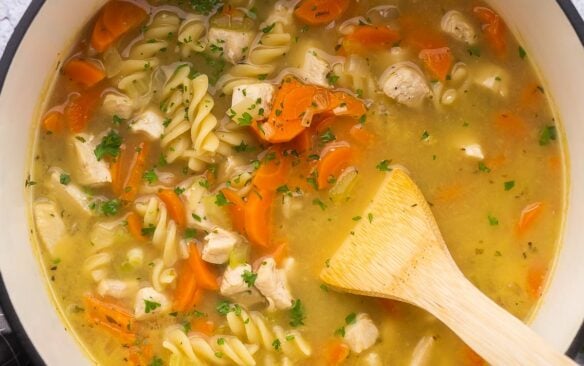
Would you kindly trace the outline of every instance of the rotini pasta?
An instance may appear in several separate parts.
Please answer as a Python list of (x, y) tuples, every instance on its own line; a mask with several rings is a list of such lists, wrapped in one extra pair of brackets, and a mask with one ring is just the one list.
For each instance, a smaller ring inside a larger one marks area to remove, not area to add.
[(164, 261), (158, 258), (153, 261), (151, 277), (151, 281), (154, 289), (160, 292), (164, 290), (166, 287), (174, 282), (177, 276), (176, 270), (173, 268), (165, 268)]
[(178, 39), (182, 57), (188, 57), (193, 52), (202, 52), (206, 49), (208, 41), (204, 36), (206, 35), (208, 25), (207, 23), (207, 19), (199, 15), (193, 15), (182, 22), (179, 30)]
[(197, 365), (209, 364), (216, 365), (225, 365), (252, 366), (257, 364), (253, 356), (258, 350), (258, 346), (254, 345), (246, 345), (238, 338), (234, 336), (224, 335), (217, 335), (209, 337), (196, 333), (185, 334), (180, 326), (171, 326), (166, 332), (162, 346), (174, 354), (184, 356)]

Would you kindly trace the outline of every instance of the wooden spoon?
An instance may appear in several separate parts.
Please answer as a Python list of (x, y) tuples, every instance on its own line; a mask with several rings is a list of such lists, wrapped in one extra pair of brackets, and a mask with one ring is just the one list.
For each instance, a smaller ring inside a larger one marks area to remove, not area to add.
[(454, 262), (445, 244), (428, 204), (417, 186), (402, 169), (395, 169), (387, 176), (366, 212), (370, 220), (361, 220), (354, 229), (354, 235), (348, 237), (320, 274), (322, 280), (336, 289), (356, 294), (393, 299), (408, 302), (428, 311), (448, 326), (465, 342), (487, 361), (494, 365), (577, 365), (566, 356), (554, 350), (541, 338), (527, 326), (487, 297), (465, 278)]

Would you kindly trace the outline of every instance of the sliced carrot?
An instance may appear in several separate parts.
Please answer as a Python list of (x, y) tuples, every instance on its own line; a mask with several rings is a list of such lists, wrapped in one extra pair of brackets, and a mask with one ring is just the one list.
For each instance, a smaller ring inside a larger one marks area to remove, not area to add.
[(81, 84), (86, 87), (90, 87), (96, 84), (105, 78), (106, 74), (103, 70), (94, 64), (88, 61), (79, 59), (72, 59), (63, 67), (63, 71), (65, 75), (73, 81)]
[(513, 113), (507, 112), (499, 114), (496, 118), (495, 123), (495, 127), (503, 134), (508, 138), (514, 140), (522, 139), (526, 137), (528, 133), (529, 129), (527, 124), (524, 119)]
[(310, 25), (322, 25), (330, 23), (338, 18), (348, 9), (350, 1), (348, 0), (303, 0), (297, 7), (294, 12), (295, 16), (304, 23)]
[(130, 2), (115, 0), (106, 3), (99, 15), (93, 30), (92, 37), (92, 46), (99, 52), (103, 52), (114, 42), (127, 32), (137, 27), (146, 20), (148, 15), (146, 11), (140, 7)]
[(79, 94), (71, 97), (64, 110), (64, 115), (67, 126), (72, 133), (78, 133), (83, 131), (86, 129), (89, 119), (99, 104), (101, 97), (102, 88), (97, 86), (90, 89), (83, 91)]
[(540, 298), (543, 291), (543, 287), (548, 270), (542, 263), (534, 263), (528, 268), (526, 280), (527, 287), (527, 291), (530, 297), (535, 300)]
[(234, 191), (226, 188), (221, 191), (226, 198), (231, 204), (227, 206), (229, 212), (233, 227), (236, 231), (243, 235), (245, 234), (245, 220), (244, 209), (245, 203), (241, 197)]
[(168, 189), (164, 189), (157, 193), (158, 197), (163, 201), (168, 211), (169, 215), (175, 222), (179, 228), (184, 228), (186, 225), (186, 210), (183, 202), (174, 190)]
[(325, 346), (324, 351), (324, 356), (327, 366), (337, 366), (343, 364), (346, 359), (348, 358), (350, 351), (349, 347), (343, 342), (339, 340), (332, 340)]
[(58, 133), (62, 131), (64, 127), (64, 117), (62, 113), (57, 111), (51, 111), (45, 115), (42, 121), (43, 128), (48, 132), (53, 133)]
[(129, 347), (128, 352), (128, 360), (132, 366), (145, 366), (149, 365), (150, 361), (152, 360), (153, 354), (153, 348), (151, 343), (146, 344), (136, 345)]
[(195, 244), (191, 244), (189, 247), (189, 254), (188, 263), (192, 270), (195, 275), (196, 280), (198, 288), (203, 289), (215, 291), (219, 289), (219, 287), (216, 274), (213, 272), (207, 263), (203, 261)]
[(252, 190), (248, 196), (248, 200), (245, 206), (245, 227), (248, 238), (252, 244), (267, 247), (270, 245), (271, 239), (271, 212), (274, 195), (273, 191), (272, 191), (259, 188)]
[(276, 248), (269, 253), (267, 253), (267, 255), (272, 257), (276, 263), (277, 266), (280, 267), (282, 266), (284, 261), (288, 255), (288, 242), (284, 242), (276, 246)]
[(255, 186), (261, 189), (275, 191), (280, 186), (286, 183), (290, 170), (290, 160), (283, 155), (281, 149), (277, 148), (268, 152), (267, 156), (274, 156), (268, 160), (269, 159), (264, 158), (252, 181)]
[(346, 93), (342, 92), (333, 92), (330, 96), (330, 103), (328, 107), (329, 111), (336, 116), (343, 116), (356, 118), (360, 118), (366, 114), (367, 110), (363, 102), (360, 100)]
[(309, 129), (304, 129), (301, 133), (292, 140), (286, 145), (286, 150), (294, 150), (297, 154), (302, 154), (306, 152), (311, 149), (312, 145), (312, 135)]
[(128, 225), (128, 230), (133, 237), (137, 240), (142, 241), (147, 241), (146, 237), (142, 234), (142, 220), (139, 215), (134, 212), (132, 212), (127, 216), (126, 220)]
[(400, 38), (400, 34), (396, 31), (385, 26), (360, 25), (356, 27), (354, 31), (344, 37), (341, 42), (341, 50), (346, 54), (359, 54), (363, 55), (376, 51), (391, 48)]
[[(141, 142), (135, 152), (132, 162), (130, 166), (130, 170), (125, 180), (122, 192), (120, 196), (121, 201), (132, 202), (138, 193), (139, 186), (143, 178), (143, 176), (146, 166), (146, 161), (148, 157), (150, 148), (148, 143), (144, 142)], [(167, 207), (169, 211), (172, 209)]]
[(419, 19), (412, 17), (404, 17), (400, 19), (403, 35), (403, 44), (413, 48), (418, 51), (425, 49), (435, 49), (445, 47), (448, 45), (447, 39), (441, 31), (437, 28), (430, 28), (425, 24), (420, 23)]
[(126, 150), (124, 144), (120, 148), (120, 153), (118, 157), (114, 159), (110, 163), (110, 173), (112, 177), (112, 183), (111, 185), (113, 193), (118, 196), (121, 195), (124, 183), (124, 179), (122, 175), (122, 162), (124, 158)]
[(452, 67), (454, 59), (451, 51), (449, 47), (441, 47), (443, 48), (430, 49), (426, 49), (422, 50), (419, 54), (419, 58), (423, 61), (428, 70), (436, 77), (441, 81), (445, 81)]
[(90, 322), (99, 326), (113, 335), (121, 341), (126, 344), (134, 343), (136, 339), (136, 335), (132, 331), (134, 319), (130, 312), (117, 304), (103, 300), (91, 295), (84, 296), (85, 312)]
[(362, 145), (366, 146), (370, 144), (375, 140), (375, 136), (364, 128), (364, 125), (360, 123), (357, 123), (350, 128), (349, 132), (351, 137), (357, 142)]
[(353, 155), (353, 149), (347, 145), (332, 146), (328, 150), (319, 160), (316, 168), (317, 172), (317, 184), (319, 189), (325, 189), (331, 185), (330, 181), (336, 179), (341, 174), (342, 170), (348, 166)]
[(490, 8), (479, 6), (473, 8), (473, 12), (482, 24), (482, 28), (486, 39), (488, 43), (498, 57), (506, 57), (507, 51), (506, 27), (500, 16)]
[(188, 309), (192, 309), (198, 305), (203, 301), (205, 293), (205, 290), (201, 288), (197, 288), (194, 293), (189, 303), (188, 304)]
[(542, 202), (534, 202), (524, 207), (520, 215), (520, 218), (516, 227), (516, 231), (519, 235), (523, 234), (532, 227), (537, 219), (542, 213), (545, 206)]
[(212, 336), (214, 333), (216, 327), (214, 322), (210, 320), (201, 318), (196, 318), (191, 321), (191, 329), (194, 331), (204, 334), (208, 336)]
[(176, 311), (187, 311), (191, 309), (191, 305), (196, 294), (197, 288), (197, 282), (195, 274), (191, 266), (186, 262), (184, 262), (180, 269), (174, 294), (173, 307)]

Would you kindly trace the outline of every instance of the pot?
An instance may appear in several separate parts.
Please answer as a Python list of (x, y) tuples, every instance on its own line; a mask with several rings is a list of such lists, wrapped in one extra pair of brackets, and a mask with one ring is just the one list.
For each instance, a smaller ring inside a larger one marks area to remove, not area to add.
[[(54, 79), (56, 70), (74, 36), (103, 4), (105, 0), (53, 0), (49, 1), (33, 0), (12, 38), (0, 63), (0, 167), (0, 220), (3, 224), (3, 239), (0, 243), (0, 268), (1, 272), (0, 305), (5, 311), (9, 321), (21, 339), (35, 363), (54, 365), (82, 365), (90, 362), (60, 319), (51, 301), (51, 290), (46, 286), (40, 266), (37, 250), (31, 243), (28, 214), (29, 210), (28, 192), (24, 189), (31, 159), (30, 142), (44, 106), (42, 100)], [(512, 0), (489, 0), (490, 4), (506, 19), (508, 25), (523, 45), (539, 73), (556, 108), (569, 157), (569, 172), (568, 207), (563, 233), (563, 244), (540, 307), (530, 325), (553, 346), (573, 356), (584, 342), (584, 330), (581, 326), (584, 319), (584, 267), (581, 262), (584, 257), (584, 227), (581, 222), (584, 214), (584, 105), (582, 98), (584, 91), (584, 23), (569, 0)]]

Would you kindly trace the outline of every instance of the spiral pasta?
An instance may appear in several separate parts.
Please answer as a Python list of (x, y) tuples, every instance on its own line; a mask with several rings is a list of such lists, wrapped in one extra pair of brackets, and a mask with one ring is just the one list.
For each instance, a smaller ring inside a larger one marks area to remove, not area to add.
[(168, 267), (174, 265), (178, 259), (179, 253), (179, 246), (177, 232), (177, 226), (175, 222), (168, 218), (168, 213), (165, 205), (158, 197), (151, 197), (146, 204), (139, 202), (136, 205), (136, 210), (143, 216), (144, 222), (144, 227), (149, 228), (154, 228), (152, 239), (153, 244), (162, 251), (162, 259), (164, 266)]
[(173, 326), (166, 330), (163, 343), (163, 347), (176, 355), (186, 357), (196, 365), (202, 364), (251, 366), (256, 365), (253, 355), (258, 351), (258, 346), (254, 345), (246, 345), (238, 338), (234, 336), (224, 335), (217, 335), (209, 337), (196, 333), (185, 334), (183, 330), (178, 326)]
[(202, 52), (206, 49), (208, 42), (205, 37), (207, 30), (207, 19), (199, 15), (193, 15), (182, 22), (179, 29), (178, 40), (182, 56), (187, 57), (193, 52)]
[[(169, 163), (181, 157), (188, 159), (189, 168), (194, 171), (202, 171), (207, 163), (213, 162), (213, 157), (219, 145), (219, 140), (214, 131), (218, 123), (216, 119), (211, 112), (214, 106), (214, 101), (208, 92), (208, 77), (204, 74), (193, 76), (189, 65), (180, 65), (163, 87), (162, 94), (163, 101), (161, 107), (162, 111), (172, 118), (166, 127), (164, 136), (161, 141), (165, 154), (166, 159)], [(190, 135), (186, 132), (190, 131)]]
[(252, 311), (248, 311), (239, 306), (237, 311), (229, 312), (226, 317), (228, 326), (231, 332), (238, 337), (252, 344), (256, 344), (265, 350), (280, 351), (287, 357), (295, 359), (307, 357), (311, 355), (311, 347), (297, 330), (285, 331), (279, 326), (270, 327), (267, 320), (260, 312)]
[(154, 18), (147, 28), (143, 35), (143, 39), (135, 43), (130, 49), (127, 59), (121, 61), (118, 73), (121, 77), (117, 85), (119, 89), (123, 91), (129, 96), (133, 98), (147, 94), (151, 88), (152, 73), (160, 64), (157, 53), (168, 49), (171, 40), (177, 33), (180, 22), (179, 17), (175, 14), (167, 12), (160, 12)]
[(264, 22), (260, 27), (262, 31), (250, 48), (245, 63), (238, 64), (231, 68), (229, 72), (220, 78), (217, 85), (224, 93), (228, 95), (232, 94), (235, 87), (242, 85), (256, 83), (274, 73), (276, 69), (274, 62), (283, 56), (289, 51), (292, 38), (291, 33), (286, 31), (285, 27), (291, 17), (294, 3), (289, 1), (287, 2), (280, 2), (275, 5), (273, 15)]
[(166, 287), (174, 282), (177, 276), (176, 270), (173, 268), (165, 268), (164, 261), (158, 258), (153, 261), (151, 277), (151, 281), (153, 286), (156, 291), (162, 292)]

